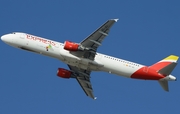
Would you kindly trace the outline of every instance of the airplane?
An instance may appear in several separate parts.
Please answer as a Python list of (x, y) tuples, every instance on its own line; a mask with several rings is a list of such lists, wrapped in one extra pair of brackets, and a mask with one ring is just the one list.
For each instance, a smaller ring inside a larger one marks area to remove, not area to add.
[(76, 79), (84, 91), (86, 95), (91, 98), (96, 99), (96, 97), (94, 97), (92, 85), (90, 79), (90, 75), (92, 71), (101, 71), (129, 78), (145, 80), (155, 80), (159, 82), (159, 83), (165, 91), (169, 91), (168, 81), (175, 81), (177, 80), (175, 76), (171, 75), (171, 73), (177, 64), (177, 61), (179, 57), (175, 55), (171, 55), (156, 63), (150, 66), (147, 66), (136, 63), (111, 56), (103, 54), (97, 52), (98, 47), (101, 46), (102, 42), (109, 33), (110, 29), (113, 25), (119, 19), (109, 19), (101, 26), (86, 38), (79, 43), (72, 42), (70, 41), (66, 41), (63, 43), (47, 39), (33, 35), (25, 33), (19, 32), (15, 32), (1, 36), (1, 40), (7, 44), (16, 48), (36, 53), (54, 58), (55, 58), (67, 64), (69, 68), (69, 70), (62, 68), (58, 68), (57, 72), (57, 76), (67, 79), (72, 78)]

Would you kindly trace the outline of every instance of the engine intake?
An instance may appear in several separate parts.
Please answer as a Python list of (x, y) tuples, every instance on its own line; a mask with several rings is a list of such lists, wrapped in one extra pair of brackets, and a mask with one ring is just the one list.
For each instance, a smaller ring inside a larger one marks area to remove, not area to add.
[(79, 44), (69, 41), (65, 41), (64, 44), (64, 49), (70, 51), (78, 51)]
[(69, 79), (71, 76), (72, 72), (68, 70), (62, 68), (58, 68), (57, 72), (57, 76), (63, 78)]

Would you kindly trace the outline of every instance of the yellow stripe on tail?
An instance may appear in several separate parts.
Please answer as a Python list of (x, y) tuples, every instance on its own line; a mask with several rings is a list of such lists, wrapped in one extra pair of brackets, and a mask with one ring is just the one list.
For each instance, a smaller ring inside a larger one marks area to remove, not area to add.
[(162, 60), (161, 63), (163, 61), (176, 62), (177, 62), (177, 61), (179, 57), (174, 55), (171, 55), (167, 57)]

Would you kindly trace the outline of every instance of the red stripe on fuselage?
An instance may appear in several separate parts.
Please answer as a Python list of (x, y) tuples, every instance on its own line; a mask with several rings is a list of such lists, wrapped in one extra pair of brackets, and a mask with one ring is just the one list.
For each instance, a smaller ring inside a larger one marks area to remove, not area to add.
[(150, 67), (144, 66), (146, 67), (143, 67), (138, 70), (131, 75), (131, 78), (139, 79), (150, 80), (158, 80), (165, 77), (166, 76), (164, 76), (160, 74), (154, 69), (153, 69)]

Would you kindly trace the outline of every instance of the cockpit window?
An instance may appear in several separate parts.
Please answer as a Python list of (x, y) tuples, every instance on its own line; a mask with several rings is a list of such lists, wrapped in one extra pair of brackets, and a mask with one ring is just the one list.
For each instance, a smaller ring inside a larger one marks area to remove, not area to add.
[(14, 32), (12, 33), (10, 34), (17, 34)]

